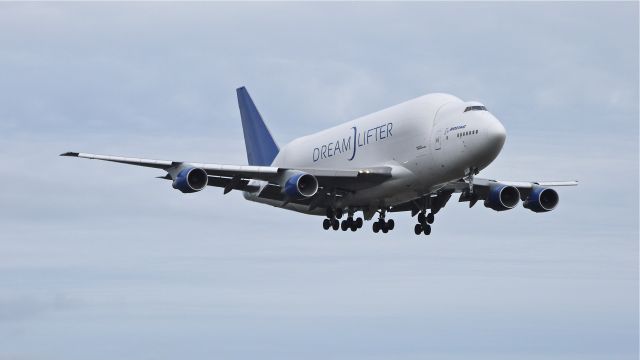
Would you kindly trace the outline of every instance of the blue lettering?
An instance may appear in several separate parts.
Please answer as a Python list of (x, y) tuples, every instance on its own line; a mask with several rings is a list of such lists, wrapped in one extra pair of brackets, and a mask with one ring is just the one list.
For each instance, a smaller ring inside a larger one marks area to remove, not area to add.
[(351, 158), (347, 159), (350, 161), (354, 159), (356, 152), (356, 148), (357, 148), (356, 144), (357, 140), (357, 129), (358, 128), (354, 127), (352, 128), (354, 133), (353, 136), (353, 140), (354, 144), (353, 151)]
[(343, 152), (346, 152), (350, 149), (351, 145), (351, 137), (350, 137), (347, 139), (343, 138), (342, 141), (342, 146)]
[[(392, 136), (393, 123), (386, 123), (388, 124), (381, 125), (360, 131), (355, 126), (351, 128), (354, 131), (352, 136), (347, 137), (313, 148), (312, 158), (314, 162), (330, 157), (337, 156), (338, 154), (347, 153), (353, 144), (353, 147), (351, 157), (347, 159), (350, 161), (355, 158), (357, 148), (365, 146), (372, 143), (372, 137), (374, 143)], [(464, 128), (466, 125), (448, 129), (448, 131), (460, 128)]]

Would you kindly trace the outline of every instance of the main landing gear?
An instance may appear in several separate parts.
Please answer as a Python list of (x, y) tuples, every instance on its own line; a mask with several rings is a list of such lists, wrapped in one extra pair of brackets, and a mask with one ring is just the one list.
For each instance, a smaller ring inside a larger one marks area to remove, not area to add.
[(333, 219), (325, 218), (323, 222), (323, 228), (326, 230), (330, 230), (328, 229), (333, 228), (333, 230), (338, 230), (340, 226), (340, 224), (338, 220), (334, 218)]
[(363, 222), (362, 218), (359, 217), (354, 220), (352, 216), (349, 216), (347, 219), (342, 221), (341, 226), (342, 231), (346, 231), (349, 229), (354, 232), (359, 229), (363, 226)]
[[(355, 210), (349, 209), (335, 209), (329, 208), (326, 213), (327, 217), (323, 221), (323, 228), (326, 230), (332, 229), (335, 231), (339, 230), (346, 231), (350, 230), (354, 232), (363, 227), (364, 219), (360, 217), (354, 218)], [(431, 225), (434, 221), (435, 216), (433, 212), (428, 213), (423, 209), (417, 216), (418, 223), (414, 227), (414, 231), (416, 235), (424, 234), (425, 235), (430, 235), (432, 230)], [(395, 228), (395, 223), (393, 219), (385, 220), (386, 209), (382, 209), (378, 211), (379, 217), (372, 225), (372, 229), (374, 233), (387, 233)], [(339, 221), (346, 212), (346, 219)], [(365, 212), (365, 216), (371, 216), (374, 214)]]
[(354, 232), (363, 227), (363, 219), (359, 217), (354, 219), (352, 211), (349, 211), (347, 218), (341, 222), (339, 220), (343, 215), (343, 209), (335, 209), (327, 208), (327, 218), (323, 220), (323, 228), (328, 231), (331, 227), (334, 230), (342, 229), (342, 231), (350, 230)]
[(417, 236), (424, 232), (424, 235), (431, 235), (431, 225), (434, 221), (434, 214), (430, 213), (425, 216), (425, 211), (423, 211), (418, 214), (418, 222), (420, 222), (414, 226), (414, 232)]
[(380, 213), (380, 217), (379, 217), (378, 221), (374, 222), (372, 226), (372, 229), (374, 233), (379, 233), (377, 232), (382, 231), (383, 233), (387, 233), (389, 231), (394, 229), (395, 224), (393, 219), (389, 219), (388, 221), (385, 221), (385, 215), (386, 211), (382, 210)]

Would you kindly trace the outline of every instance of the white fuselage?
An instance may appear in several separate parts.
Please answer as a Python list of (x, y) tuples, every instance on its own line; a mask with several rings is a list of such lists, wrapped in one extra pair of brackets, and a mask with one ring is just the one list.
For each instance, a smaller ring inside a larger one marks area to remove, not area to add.
[[(472, 172), (482, 170), (497, 157), (505, 141), (506, 133), (502, 124), (478, 102), (465, 102), (452, 95), (435, 93), (426, 95), (356, 119), (311, 135), (298, 138), (287, 144), (281, 150), (271, 165), (283, 168), (346, 169), (360, 169), (379, 166), (392, 167), (392, 179), (381, 184), (343, 197), (338, 205), (346, 207), (373, 207), (377, 208), (396, 205), (432, 193), (447, 182), (457, 180)], [(307, 207), (286, 203), (285, 208), (301, 212), (323, 214), (324, 210), (308, 211)], [(283, 203), (260, 198), (245, 192), (246, 199), (279, 206)]]

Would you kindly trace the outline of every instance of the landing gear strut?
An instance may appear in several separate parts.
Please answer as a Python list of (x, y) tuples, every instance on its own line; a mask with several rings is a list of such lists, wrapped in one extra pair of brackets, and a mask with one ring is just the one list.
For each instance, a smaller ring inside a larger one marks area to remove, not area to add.
[(343, 213), (343, 209), (339, 208), (333, 209), (331, 208), (327, 208), (326, 213), (327, 218), (334, 218), (339, 219), (342, 217)]

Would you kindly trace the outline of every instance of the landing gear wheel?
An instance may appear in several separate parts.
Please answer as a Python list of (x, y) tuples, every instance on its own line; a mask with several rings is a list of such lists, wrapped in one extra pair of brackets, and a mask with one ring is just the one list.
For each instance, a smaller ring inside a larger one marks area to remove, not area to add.
[(387, 222), (386, 228), (387, 226), (389, 230), (393, 230), (395, 224), (393, 219), (389, 219)]
[(342, 231), (346, 231), (349, 227), (348, 220), (343, 220), (341, 223), (341, 229)]
[(357, 218), (355, 221), (357, 228), (362, 228), (363, 224), (363, 222), (362, 218)]
[(428, 225), (424, 226), (424, 234), (426, 235), (430, 235), (431, 233), (431, 226), (427, 224)]
[(418, 215), (418, 222), (421, 224), (425, 223), (426, 219), (425, 221), (425, 216), (424, 212), (420, 212)]
[(332, 226), (331, 221), (330, 219), (324, 219), (323, 222), (323, 226), (324, 230), (327, 230)]
[(389, 227), (388, 227), (386, 222), (383, 221), (385, 220), (379, 220), (379, 226), (383, 233), (387, 233), (389, 231)]
[(414, 228), (414, 231), (416, 235), (420, 235), (422, 233), (423, 229), (421, 224), (416, 224)]
[(339, 229), (340, 225), (339, 221), (335, 219), (333, 219), (332, 224), (332, 228), (337, 231)]
[(378, 233), (380, 230), (380, 223), (378, 222), (374, 222), (372, 226), (373, 231), (374, 233)]
[(434, 220), (434, 215), (433, 213), (429, 213), (426, 217), (426, 222), (429, 224), (433, 224)]
[(341, 218), (343, 214), (343, 210), (341, 208), (337, 208), (336, 210), (335, 208), (335, 216), (338, 220), (339, 219)]
[(351, 231), (354, 232), (358, 230), (358, 228), (355, 222), (353, 222), (350, 227)]

